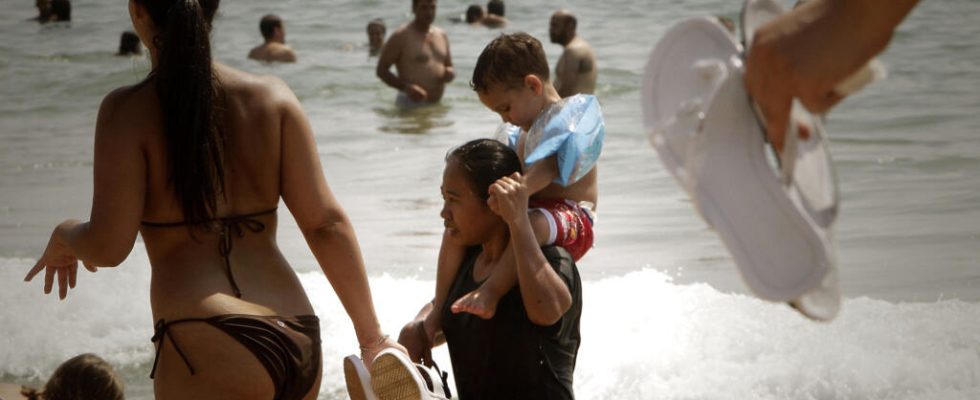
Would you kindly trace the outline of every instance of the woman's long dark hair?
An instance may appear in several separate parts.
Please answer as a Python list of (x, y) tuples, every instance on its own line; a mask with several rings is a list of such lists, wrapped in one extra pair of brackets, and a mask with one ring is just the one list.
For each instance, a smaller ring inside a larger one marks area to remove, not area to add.
[(169, 176), (186, 222), (204, 222), (216, 215), (218, 195), (224, 195), (224, 141), (222, 112), (223, 103), (217, 78), (213, 69), (210, 45), (211, 24), (220, 0), (134, 0), (147, 10), (157, 30), (157, 36), (153, 38), (153, 44), (157, 49), (158, 64), (147, 80), (154, 80), (161, 107), (168, 154)]

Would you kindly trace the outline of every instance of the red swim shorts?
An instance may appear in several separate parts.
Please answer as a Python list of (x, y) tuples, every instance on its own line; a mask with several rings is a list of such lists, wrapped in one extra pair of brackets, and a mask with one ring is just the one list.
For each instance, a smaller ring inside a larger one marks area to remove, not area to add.
[(593, 246), (594, 240), (593, 226), (594, 220), (590, 210), (573, 201), (565, 199), (530, 199), (529, 204), (529, 210), (539, 210), (548, 220), (550, 229), (548, 244), (553, 244), (564, 247), (577, 262)]

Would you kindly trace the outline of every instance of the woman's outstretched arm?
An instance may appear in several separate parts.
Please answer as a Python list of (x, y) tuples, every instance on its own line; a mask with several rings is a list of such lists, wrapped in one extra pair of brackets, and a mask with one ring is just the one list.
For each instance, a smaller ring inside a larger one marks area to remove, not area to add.
[(122, 88), (111, 93), (104, 99), (99, 111), (95, 134), (94, 169), (94, 191), (90, 220), (86, 222), (75, 220), (66, 220), (56, 227), (42, 256), (25, 278), (28, 282), (42, 270), (46, 270), (45, 283), (45, 293), (50, 293), (55, 277), (59, 280), (59, 298), (66, 298), (68, 287), (74, 287), (78, 261), (82, 261), (88, 269), (94, 272), (96, 267), (113, 267), (123, 262), (130, 253), (135, 242), (143, 212), (146, 187), (146, 163), (142, 136), (134, 133), (134, 120), (125, 116), (134, 114), (124, 108), (136, 106), (126, 101), (132, 89)]

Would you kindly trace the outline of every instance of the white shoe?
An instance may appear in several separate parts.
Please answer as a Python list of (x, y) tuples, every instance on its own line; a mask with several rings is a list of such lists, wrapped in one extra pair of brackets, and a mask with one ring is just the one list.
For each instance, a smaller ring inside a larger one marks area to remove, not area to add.
[(344, 372), (348, 394), (351, 400), (378, 400), (377, 396), (375, 395), (371, 386), (371, 375), (360, 358), (355, 355), (350, 355), (344, 358)]
[(765, 139), (765, 132), (744, 87), (741, 47), (721, 24), (709, 17), (685, 20), (669, 29), (650, 55), (643, 87), (644, 122), (662, 162), (690, 196), (704, 220), (715, 229), (732, 255), (741, 275), (751, 290), (760, 298), (792, 304), (809, 318), (831, 320), (839, 310), (840, 301), (831, 228), (837, 209), (836, 178), (819, 120), (811, 119), (812, 133), (809, 140), (797, 142), (795, 132), (787, 135), (786, 149), (778, 161)]
[(379, 353), (372, 363), (371, 372), (371, 385), (379, 400), (447, 400), (452, 398), (447, 382), (448, 374), (440, 371), (434, 364), (432, 368), (413, 363), (406, 354), (396, 349), (388, 348)]

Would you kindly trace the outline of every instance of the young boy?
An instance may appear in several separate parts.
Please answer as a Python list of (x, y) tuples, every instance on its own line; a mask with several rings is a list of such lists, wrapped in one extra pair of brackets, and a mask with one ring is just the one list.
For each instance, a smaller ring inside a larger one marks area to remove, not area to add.
[[(529, 211), (532, 227), (540, 245), (555, 244), (565, 248), (577, 262), (593, 245), (592, 223), (597, 197), (597, 174), (594, 163), (601, 149), (604, 129), (600, 112), (594, 96), (578, 95), (562, 100), (549, 79), (549, 68), (540, 42), (527, 33), (504, 34), (491, 42), (482, 52), (475, 67), (471, 84), (484, 106), (501, 115), (504, 121), (520, 128), (518, 136), (510, 141), (525, 165), (523, 178), (532, 194)], [(508, 267), (495, 269), (479, 289), (464, 296), (452, 305), (452, 312), (468, 312), (486, 319), (493, 318), (498, 300), (517, 284), (516, 263), (511, 263)], [(440, 252), (434, 308), (441, 311), (451, 283), (465, 254), (465, 249), (452, 244), (444, 238)], [(425, 324), (426, 333), (438, 331), (440, 312), (432, 312)], [(513, 260), (512, 249), (508, 248), (506, 258)]]

